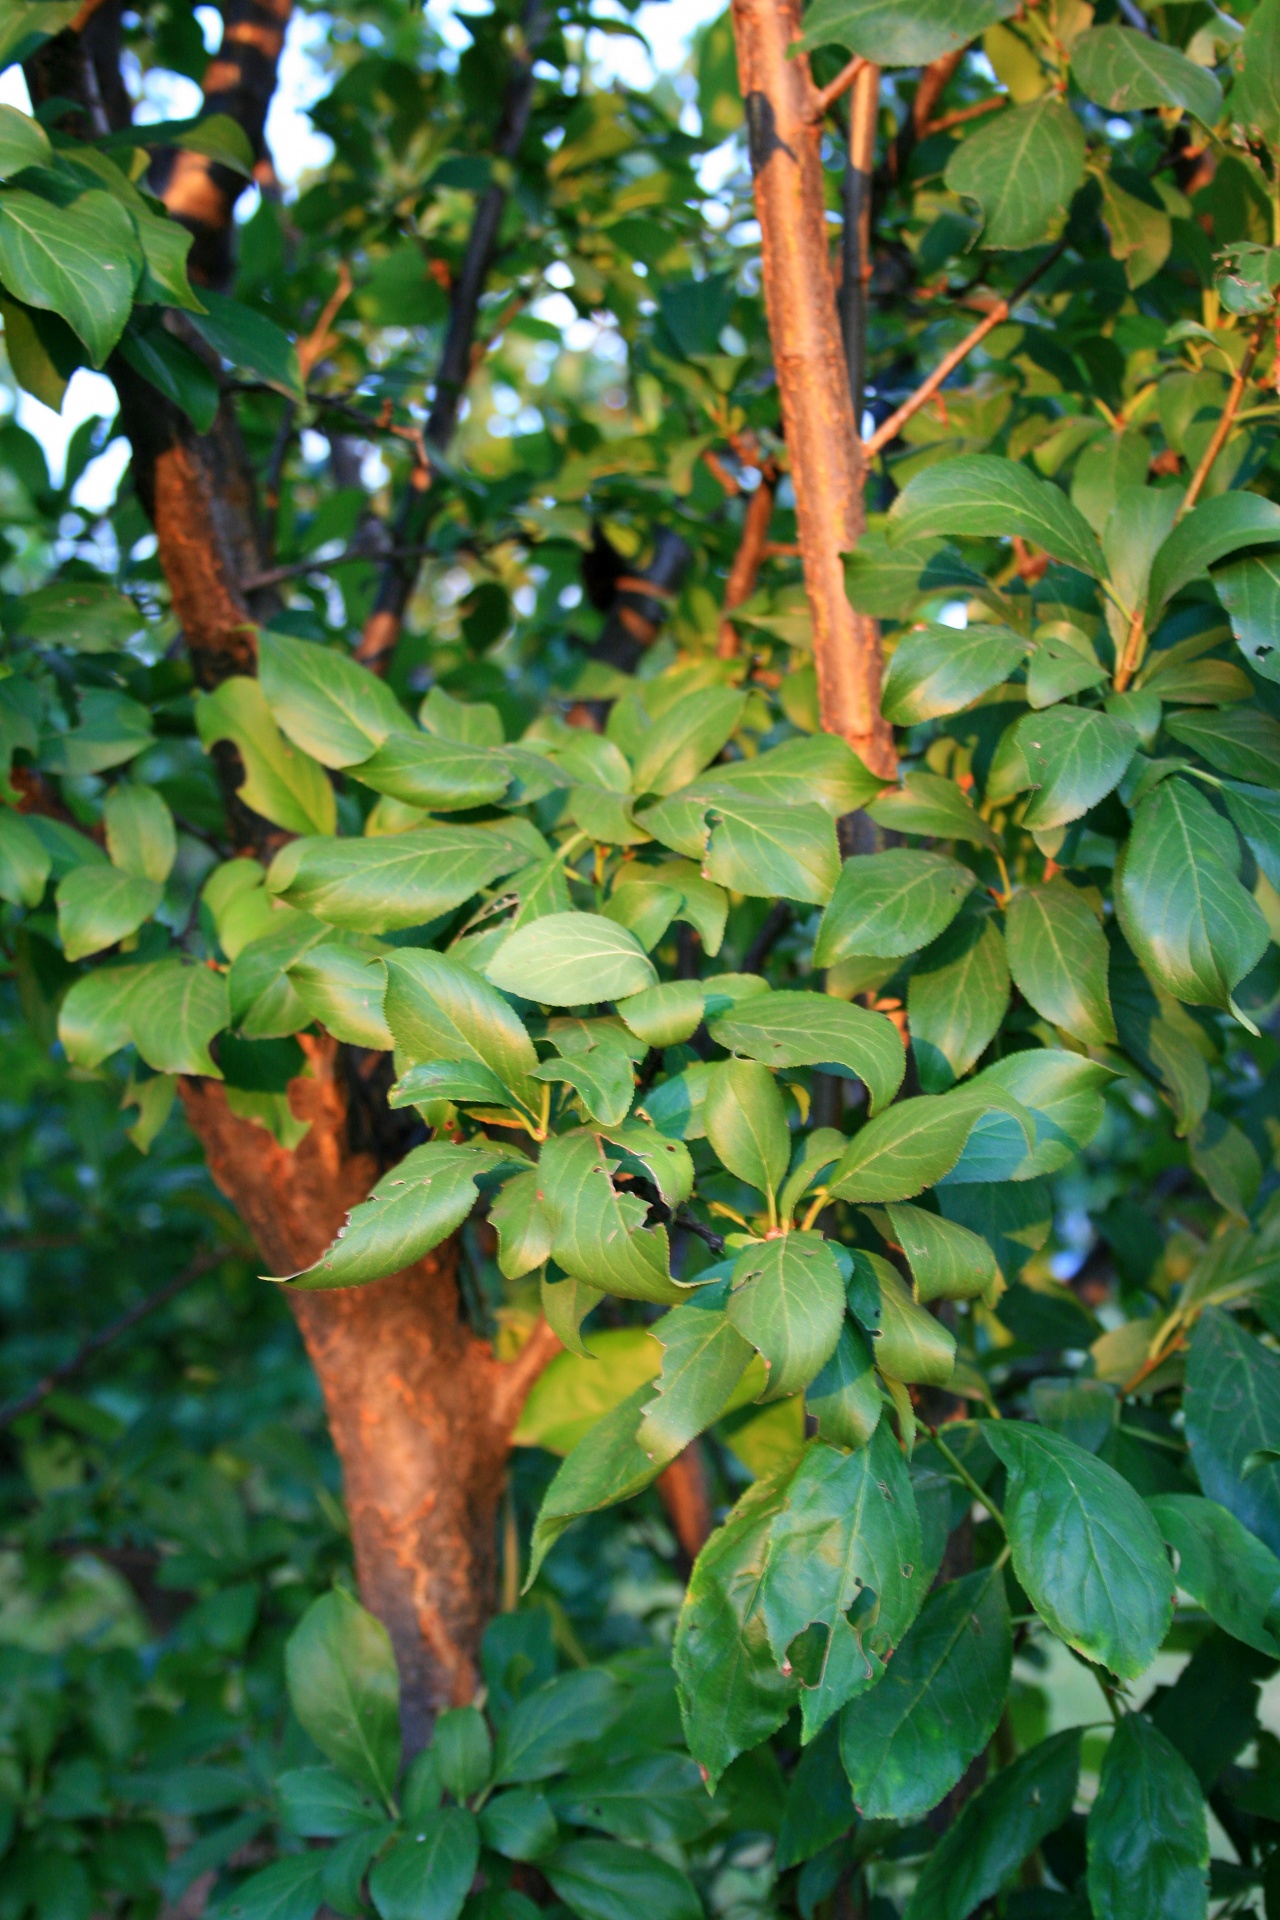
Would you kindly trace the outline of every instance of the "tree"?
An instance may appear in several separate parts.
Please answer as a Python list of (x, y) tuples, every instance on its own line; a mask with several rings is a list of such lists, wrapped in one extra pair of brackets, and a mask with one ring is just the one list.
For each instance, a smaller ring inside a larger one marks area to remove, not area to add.
[[(1046, 1912), (1207, 1913), (1210, 1803), (1236, 1855), (1214, 1898), (1275, 1900), (1274, 1754), (1258, 1733), (1256, 1680), (1277, 1667), (1274, 1045), (1280, 912), (1275, 453), (1279, 0), (1234, 17), (1099, 6), (740, 0), (699, 49), (700, 137), (683, 131), (674, 101), (590, 85), (574, 9), (497, 9), (453, 64), (422, 16), (390, 6), (334, 28), (335, 87), (315, 113), (335, 158), (289, 207), (274, 197), (262, 136), (285, 19), (229, 9), (195, 122), (133, 127), (120, 53), (192, 62), (175, 20), (27, 7), (9, 23), (38, 117), (0, 109), (0, 285), (9, 365), (25, 388), (55, 405), (77, 363), (107, 368), (133, 457), (114, 542), (57, 526), (17, 428), (3, 451), (34, 537), (11, 543), (0, 896), (72, 1068), (128, 1076), (145, 1149), (176, 1101), (303, 1331), (341, 1460), (362, 1598), (319, 1599), (290, 1644), (293, 1711), (331, 1770), (279, 1786), (298, 1835), (339, 1841), (269, 1865), (244, 1901), (447, 1914), (551, 1896), (579, 1914), (698, 1910), (698, 1890), (664, 1855), (560, 1835), (575, 1822), (635, 1843), (692, 1844), (705, 1830), (586, 1814), (598, 1761), (628, 1804), (691, 1786), (621, 1734), (631, 1696), (594, 1667), (520, 1696), (497, 1608), (498, 1520), (513, 1437), (564, 1455), (532, 1524), (526, 1586), (565, 1533), (659, 1481), (692, 1565), (673, 1650), (687, 1752), (712, 1787), (776, 1737), (791, 1771), (776, 1859), (802, 1911), (904, 1896), (910, 1920), (964, 1920), (1022, 1872), (1051, 1875)], [(1109, 1746), (1035, 1725), (1011, 1662), (1067, 1648), (1095, 1679)], [(699, 157), (742, 117), (760, 238), (701, 209)], [(531, 309), (554, 284), (609, 331), (593, 358)], [(1155, 1655), (1195, 1643), (1178, 1684), (1143, 1698)], [(1089, 1261), (1049, 1263), (1090, 1199)], [(234, 207), (255, 171), (265, 189), (235, 248)], [(1073, 1811), (1082, 1764), (1099, 1775), (1087, 1820)], [(1236, 1702), (1208, 1741), (1204, 1701)]]

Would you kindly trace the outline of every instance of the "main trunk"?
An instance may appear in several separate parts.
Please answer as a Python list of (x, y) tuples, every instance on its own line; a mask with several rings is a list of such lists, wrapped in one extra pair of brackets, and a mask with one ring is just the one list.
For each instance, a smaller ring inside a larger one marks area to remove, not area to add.
[(855, 613), (845, 595), (841, 554), (851, 551), (863, 529), (863, 470), (831, 272), (820, 147), (821, 122), (806, 56), (788, 54), (800, 34), (799, 0), (733, 0), (733, 22), (762, 240), (763, 281), (812, 622), (822, 727), (845, 737), (871, 768), (891, 777), (895, 770), (892, 735), (879, 713), (881, 656), (876, 622)]
[[(496, 1518), (511, 1430), (533, 1363), (502, 1366), (462, 1320), (455, 1281), (456, 1243), (451, 1241), (400, 1274), (365, 1287), (288, 1294), (319, 1381), (342, 1469), (361, 1594), (391, 1633), (401, 1676), (406, 1743), (411, 1752), (424, 1743), (435, 1710), (469, 1700), (476, 1683), (475, 1658), (481, 1631), (496, 1607)], [(184, 1106), (218, 1184), (252, 1232), (268, 1273), (284, 1276), (310, 1264), (333, 1238), (349, 1209), (365, 1197), (377, 1173), (371, 1158), (347, 1150), (345, 1100), (334, 1071), (335, 1049), (313, 1044), (313, 1075), (291, 1083), (290, 1104), (312, 1127), (294, 1153), (281, 1148), (262, 1128), (232, 1115), (222, 1086), (204, 1079), (183, 1083)]]

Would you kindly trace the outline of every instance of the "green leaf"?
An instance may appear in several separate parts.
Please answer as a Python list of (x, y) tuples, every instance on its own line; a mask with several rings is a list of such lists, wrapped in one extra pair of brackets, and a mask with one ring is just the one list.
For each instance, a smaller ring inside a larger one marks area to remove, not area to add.
[(956, 1165), (976, 1124), (989, 1109), (1017, 1113), (1017, 1104), (994, 1088), (988, 1093), (974, 1082), (939, 1096), (921, 1096), (899, 1102), (863, 1126), (839, 1160), (828, 1184), (831, 1197), (855, 1201), (892, 1201), (909, 1199), (937, 1182)]
[(859, 1253), (854, 1259), (873, 1268), (879, 1286), (880, 1322), (873, 1339), (873, 1353), (878, 1367), (889, 1378), (909, 1384), (942, 1387), (950, 1381), (955, 1368), (956, 1344), (953, 1334), (924, 1307), (917, 1303), (894, 1268), (876, 1255)]
[(51, 857), (38, 835), (23, 817), (8, 808), (0, 809), (0, 897), (15, 906), (36, 907), (42, 901), (52, 866)]
[(1039, 1743), (998, 1772), (993, 1780), (968, 1801), (927, 1860), (906, 1908), (904, 1920), (963, 1920), (1006, 1883), (1021, 1864), (1071, 1813), (1079, 1775), (1081, 1730), (1073, 1727)]
[(655, 1323), (651, 1332), (663, 1347), (663, 1361), (653, 1397), (646, 1402), (636, 1437), (641, 1449), (655, 1461), (669, 1461), (723, 1412), (754, 1356), (750, 1338), (724, 1310), (723, 1285), (702, 1288), (689, 1303), (674, 1309)]
[(337, 1838), (385, 1825), (385, 1813), (364, 1789), (335, 1768), (327, 1765), (297, 1768), (276, 1776), (275, 1787), (284, 1823), (296, 1833), (306, 1837)]
[(677, 1623), (674, 1658), (684, 1729), (690, 1752), (714, 1785), (737, 1755), (767, 1739), (786, 1719), (798, 1695), (798, 1679), (781, 1671), (770, 1648), (762, 1606), (762, 1581), (770, 1559), (772, 1527), (786, 1500), (795, 1464), (789, 1460), (762, 1477), (742, 1496), (696, 1558)]
[(1108, 947), (1096, 915), (1082, 894), (1063, 880), (1043, 885), (1019, 889), (1008, 905), (1005, 928), (1009, 967), (1015, 985), (1037, 1013), (1087, 1045), (1112, 1045), (1117, 1038), (1108, 990)]
[(446, 812), (482, 807), (502, 799), (511, 783), (510, 767), (502, 753), (468, 747), (424, 733), (393, 731), (371, 756), (349, 770), (365, 786), (414, 807)]
[[(1083, 690), (1102, 684), (1110, 677), (1098, 660), (1092, 645), (1081, 630), (1064, 622), (1039, 630), (1027, 675), (1027, 699), (1031, 709), (1039, 711)], [(1144, 460), (1146, 444), (1143, 439)]]
[(44, 128), (29, 115), (10, 105), (0, 106), (0, 180), (7, 180), (29, 166), (52, 166), (53, 151)]
[(977, 883), (975, 875), (960, 863), (940, 854), (894, 848), (888, 852), (855, 857), (844, 863), (833, 895), (821, 922), (814, 951), (814, 964), (824, 968), (852, 954), (899, 958), (928, 944), (950, 924), (968, 894)]
[(682, 980), (663, 983), (617, 1002), (617, 1009), (630, 1031), (648, 1046), (664, 1048), (677, 1045), (690, 1038), (702, 1021), (707, 989), (700, 980)]
[(176, 856), (177, 842), (173, 816), (161, 795), (152, 788), (134, 783), (120, 783), (111, 789), (104, 802), (103, 815), (108, 850), (112, 863), (123, 872), (139, 878), (162, 883), (168, 879)]
[(1143, 1713), (1128, 1713), (1120, 1720), (1102, 1762), (1097, 1795), (1090, 1810), (1087, 1831), (1087, 1881), (1090, 1906), (1096, 1920), (1131, 1920), (1135, 1915), (1177, 1916), (1177, 1920), (1203, 1920), (1208, 1910), (1209, 1841), (1207, 1811), (1199, 1783), (1186, 1760)]
[(532, 1112), (539, 1111), (539, 1091), (532, 1078), (538, 1058), (526, 1028), (506, 1000), (478, 973), (445, 955), (422, 949), (402, 948), (386, 955), (387, 988), (383, 1011), (400, 1055), (409, 1062), (469, 1062), (489, 1070), (507, 1091)]
[(683, 894), (677, 889), (650, 884), (628, 884), (620, 878), (603, 909), (604, 916), (633, 932), (645, 950), (651, 952), (662, 938), (681, 907)]
[(1029, 643), (1007, 628), (976, 623), (964, 629), (928, 624), (904, 634), (894, 651), (884, 685), (881, 704), (883, 716), (895, 725), (908, 726), (961, 711), (1013, 674), (1027, 655)]
[(569, 1824), (599, 1828), (615, 1837), (656, 1845), (699, 1839), (721, 1816), (704, 1792), (698, 1767), (685, 1754), (655, 1752), (617, 1761), (555, 1785), (547, 1796), (558, 1816)]
[[(632, 1497), (646, 1488), (674, 1455), (646, 1451), (639, 1443), (638, 1434), (645, 1404), (653, 1397), (652, 1379), (644, 1381), (598, 1421), (571, 1448), (544, 1495), (531, 1535), (529, 1568), (524, 1589), (531, 1587), (548, 1552), (565, 1530), (578, 1518)], [(500, 1775), (515, 1779), (541, 1777), (535, 1774)]]
[(282, 848), (269, 867), (266, 884), (271, 892), (338, 928), (381, 934), (426, 923), (462, 905), (485, 885), (527, 863), (528, 847), (500, 830), (448, 824), (372, 839), (299, 838)]
[(195, 1074), (223, 1078), (209, 1053), (209, 1042), (229, 1024), (229, 997), (226, 977), (203, 966), (170, 958), (147, 970), (146, 983), (138, 987), (130, 1008), (130, 1032), (141, 1058), (158, 1073)]
[(1116, 911), (1126, 940), (1153, 981), (1181, 1001), (1230, 1008), (1233, 990), (1260, 958), (1270, 938), (1261, 910), (1236, 877), (1240, 853), (1234, 831), (1186, 780), (1172, 777), (1162, 782), (1139, 806), (1116, 882)]
[(710, 793), (718, 799), (730, 796), (771, 808), (796, 808), (813, 803), (835, 819), (861, 806), (884, 784), (837, 735), (821, 733), (802, 739), (792, 739), (752, 758), (717, 766), (688, 790), (692, 794)]
[(545, 1062), (534, 1069), (534, 1078), (540, 1082), (566, 1082), (577, 1094), (588, 1116), (606, 1126), (616, 1126), (625, 1119), (635, 1093), (634, 1071), (629, 1055), (603, 1037), (590, 1050)]
[(867, 1335), (846, 1316), (842, 1322), (836, 1345), (825, 1365), (809, 1384), (805, 1394), (805, 1412), (815, 1420), (818, 1438), (836, 1447), (855, 1449), (865, 1446), (877, 1428), (883, 1405), (881, 1389)]
[(211, 347), (227, 361), (298, 403), (304, 398), (296, 348), (288, 336), (275, 322), (240, 302), (202, 287), (201, 299), (206, 311), (191, 314), (191, 323)]
[[(988, 248), (1021, 249), (1055, 238), (1071, 201), (1084, 176), (1086, 144), (1078, 117), (1051, 89), (1029, 104), (1003, 111), (979, 123), (949, 161), (944, 179), (951, 191), (977, 203), (984, 220), (983, 242)], [(963, 531), (949, 526), (936, 531)]]
[(1280, 1556), (1280, 1466), (1271, 1461), (1250, 1472), (1251, 1456), (1273, 1446), (1280, 1429), (1280, 1359), (1219, 1307), (1209, 1307), (1200, 1317), (1191, 1340), (1184, 1398), (1187, 1437), (1199, 1482), (1206, 1496), (1222, 1505), (1276, 1554)]
[(321, 941), (287, 969), (287, 976), (309, 1020), (317, 1021), (342, 1043), (387, 1052), (396, 1044), (383, 1013), (386, 974), (380, 960), (356, 946), (334, 941)]
[(883, 67), (924, 65), (960, 48), (1014, 11), (1014, 0), (917, 0), (907, 8), (891, 0), (816, 0), (805, 16), (803, 46), (808, 49), (835, 43)]
[(130, 761), (153, 743), (152, 715), (136, 701), (109, 689), (91, 688), (79, 694), (79, 724), (68, 732), (46, 735), (41, 742), (40, 765), (45, 770), (73, 777), (95, 774)]
[(110, 193), (94, 188), (66, 204), (61, 206), (20, 187), (0, 195), (0, 276), (9, 292), (29, 306), (58, 313), (83, 341), (95, 366), (101, 367), (120, 336), (131, 309), (138, 264), (137, 241), (127, 212)]
[[(977, 1124), (961, 1159), (949, 1178), (956, 1180), (1027, 1180), (1062, 1170), (1095, 1135), (1105, 1113), (1102, 1092), (1112, 1076), (1109, 1067), (1064, 1049), (1032, 1048), (1013, 1053), (987, 1068), (970, 1083), (975, 1097), (992, 1096), (992, 1111)], [(1014, 1115), (1034, 1120), (1034, 1138), (1029, 1151)], [(1001, 1092), (1012, 1100), (1009, 1118), (1000, 1112), (995, 1102)]]
[(196, 729), (206, 750), (224, 739), (236, 746), (247, 775), (237, 792), (245, 807), (294, 834), (332, 834), (336, 825), (335, 793), (320, 765), (285, 740), (272, 717), (260, 681), (239, 674), (224, 680), (215, 692), (198, 694), (196, 708)]
[(58, 1035), (71, 1065), (92, 1070), (132, 1040), (131, 1011), (136, 989), (142, 991), (141, 983), (155, 977), (160, 962), (141, 966), (109, 966), (96, 969), (73, 982), (62, 1002), (58, 1017)]
[(59, 934), (68, 960), (78, 960), (99, 952), (136, 931), (155, 911), (164, 896), (161, 882), (140, 878), (97, 863), (72, 870), (59, 882), (57, 893)]
[(557, 1898), (580, 1920), (634, 1920), (637, 1913), (661, 1915), (663, 1920), (702, 1920), (703, 1908), (692, 1884), (684, 1873), (661, 1857), (612, 1841), (587, 1839), (568, 1843), (541, 1867)]
[(1212, 129), (1222, 112), (1222, 89), (1213, 74), (1178, 51), (1143, 32), (1114, 24), (1085, 31), (1071, 45), (1072, 78), (1089, 99), (1112, 112), (1125, 113), (1160, 107), (1180, 107), (1190, 112)]
[(224, 1909), (228, 1920), (311, 1920), (320, 1902), (324, 1854), (309, 1852), (303, 1855), (279, 1859), (241, 1883)]
[(815, 1379), (833, 1355), (845, 1315), (844, 1287), (839, 1265), (821, 1233), (796, 1232), (746, 1248), (739, 1256), (732, 1273), (732, 1289), (726, 1308), (728, 1320), (764, 1359), (767, 1371), (767, 1389), (760, 1399), (785, 1400)]
[(1147, 599), (1147, 622), (1150, 627), (1167, 601), (1216, 563), (1242, 547), (1280, 541), (1280, 507), (1255, 493), (1226, 493), (1202, 501), (1172, 529), (1159, 548), (1152, 563)]
[(1225, 712), (1173, 714), (1165, 724), (1172, 737), (1200, 754), (1210, 764), (1229, 776), (1273, 789), (1280, 787), (1280, 723), (1258, 706), (1248, 706)]
[(581, 1750), (599, 1740), (616, 1716), (620, 1705), (618, 1684), (605, 1669), (597, 1667), (562, 1675), (521, 1698), (501, 1725), (496, 1744), (494, 1779), (497, 1784), (535, 1782), (572, 1768)]
[(847, 1455), (818, 1442), (805, 1453), (792, 1479), (785, 1506), (771, 1527), (772, 1548), (762, 1583), (762, 1604), (769, 1641), (779, 1664), (789, 1657), (802, 1679), (805, 1728), (809, 1735), (846, 1701), (876, 1684), (918, 1604), (913, 1577), (921, 1552), (920, 1522), (903, 1457), (885, 1422), (881, 1422), (867, 1446)]
[(741, 719), (747, 695), (730, 687), (708, 688), (673, 706), (642, 735), (634, 757), (633, 792), (667, 795), (688, 784), (724, 747)]
[(1060, 1434), (1010, 1420), (983, 1423), (982, 1434), (1008, 1472), (1005, 1512), (1016, 1575), (1041, 1617), (1069, 1646), (1123, 1678), (1136, 1679), (1143, 1674), (1163, 1642), (1172, 1616), (1173, 1576), (1152, 1516), (1129, 1484), (1113, 1469)]
[(944, 839), (958, 839), (994, 849), (1000, 844), (987, 822), (981, 818), (954, 780), (923, 771), (908, 772), (901, 787), (888, 787), (864, 809), (879, 827), (905, 834)]
[(435, 1142), (414, 1148), (374, 1186), (368, 1199), (352, 1209), (336, 1240), (312, 1266), (281, 1278), (308, 1290), (358, 1285), (404, 1270), (440, 1243), (466, 1219), (477, 1197), (475, 1178), (507, 1158), (502, 1150)]
[(1028, 773), (1026, 782), (1035, 789), (1023, 820), (1030, 830), (1043, 830), (1065, 825), (1087, 812), (1120, 783), (1137, 749), (1137, 732), (1128, 722), (1096, 710), (1065, 705), (1027, 716), (1017, 725), (1016, 740)]
[(1280, 628), (1280, 556), (1259, 555), (1236, 560), (1213, 571), (1212, 578), (1217, 595), (1227, 612), (1235, 639), (1255, 672), (1273, 682), (1280, 679), (1280, 659), (1277, 655), (1276, 633)]
[(292, 1034), (306, 1023), (305, 1012), (289, 981), (287, 969), (308, 950), (325, 939), (329, 930), (310, 915), (287, 910), (271, 911), (268, 931), (238, 948), (227, 979), (232, 1023), (248, 1038), (272, 1038)]
[(902, 1201), (887, 1207), (888, 1222), (910, 1265), (918, 1299), (925, 1304), (935, 1299), (962, 1299), (978, 1297), (987, 1291), (996, 1277), (996, 1259), (986, 1241), (966, 1227)]
[[(833, 820), (823, 808), (815, 805), (771, 806), (723, 792), (710, 800), (710, 828), (702, 858), (705, 877), (723, 888), (756, 897), (776, 896), (811, 904), (824, 904), (830, 897), (841, 867)], [(654, 808), (640, 816), (641, 823), (660, 840), (665, 835), (653, 825)]]
[(737, 1177), (768, 1195), (775, 1195), (786, 1174), (790, 1157), (790, 1139), (782, 1096), (769, 1069), (754, 1061), (731, 1059), (716, 1065), (708, 1076), (702, 1120), (708, 1140), (723, 1164)]
[(39, 310), (9, 297), (0, 288), (0, 319), (3, 323), (5, 352), (12, 372), (19, 385), (55, 412), (60, 411), (71, 376), (86, 363), (84, 349), (75, 334), (57, 314)]
[(259, 671), (262, 690), (274, 719), (290, 740), (325, 767), (338, 769), (361, 764), (394, 733), (412, 733), (411, 722), (390, 689), (375, 674), (334, 649), (269, 631), (258, 635)]
[(622, 1151), (622, 1171), (638, 1171), (655, 1186), (664, 1202), (672, 1208), (688, 1199), (694, 1187), (694, 1171), (691, 1156), (682, 1142), (667, 1137), (653, 1128), (635, 1120), (628, 1120), (619, 1125), (602, 1127), (603, 1136)]
[(391, 1799), (400, 1763), (399, 1681), (390, 1639), (383, 1624), (339, 1587), (313, 1602), (285, 1646), (285, 1666), (290, 1702), (300, 1724), (321, 1751), (355, 1782), (371, 1791), (386, 1805)]
[(1165, 1543), (1175, 1554), (1177, 1586), (1227, 1634), (1273, 1659), (1280, 1655), (1280, 1559), (1221, 1504), (1192, 1494), (1164, 1494), (1149, 1499), (1148, 1504)]
[[(513, 1435), (514, 1444), (539, 1446), (565, 1457), (601, 1419), (653, 1378), (662, 1365), (662, 1348), (654, 1332), (635, 1326), (605, 1328), (590, 1333), (580, 1351), (557, 1354), (538, 1378), (527, 1397)], [(536, 1172), (507, 1183), (500, 1196), (505, 1202), (513, 1187), (527, 1181), (537, 1184)]]
[(943, 1092), (971, 1069), (996, 1034), (1010, 1002), (1010, 978), (1004, 937), (993, 913), (981, 906), (976, 910), (964, 909), (920, 957), (911, 975), (908, 990), (909, 1025), (920, 1085), (927, 1092)]
[(572, 1006), (627, 997), (656, 984), (657, 975), (640, 942), (625, 928), (601, 915), (573, 912), (548, 914), (518, 929), (505, 940), (484, 968), (487, 976), (498, 988), (547, 1005)]
[(1012, 1631), (1002, 1573), (988, 1569), (949, 1583), (931, 1595), (904, 1638), (878, 1687), (845, 1707), (840, 1722), (841, 1753), (858, 1811), (864, 1819), (918, 1820), (940, 1802), (991, 1739), (1005, 1703), (1012, 1663)]
[(1277, 79), (1277, 58), (1280, 54), (1280, 7), (1275, 0), (1263, 0), (1250, 17), (1242, 45), (1242, 69), (1231, 94), (1229, 105), (1231, 118), (1238, 124), (1254, 128), (1270, 141), (1280, 135), (1280, 83)]
[(528, 1789), (516, 1789), (488, 1801), (478, 1816), (481, 1838), (486, 1847), (511, 1860), (538, 1861), (557, 1847), (559, 1830), (552, 1808), (543, 1794)]
[[(917, 474), (894, 503), (887, 526), (895, 543), (927, 533), (950, 533), (1002, 538), (1018, 533), (1058, 559), (1098, 579), (1106, 572), (1102, 552), (1090, 525), (1059, 489), (1008, 458), (974, 454), (946, 460)], [(1017, 115), (1001, 115), (1007, 126)]]
[[(18, 631), (29, 638), (85, 653), (122, 651), (146, 625), (133, 600), (103, 580), (57, 580), (22, 597), (17, 614)], [(29, 742), (34, 752), (36, 741)]]
[(417, 1825), (380, 1858), (369, 1875), (369, 1896), (382, 1920), (457, 1920), (474, 1878), (480, 1851), (479, 1833), (474, 1816), (464, 1807), (447, 1807), (421, 1817)]
[(945, 1219), (970, 1229), (989, 1245), (1004, 1280), (1010, 1284), (1047, 1240), (1053, 1220), (1049, 1191), (1043, 1180), (1016, 1183), (943, 1185), (938, 1191), (937, 1198)]
[(492, 1768), (492, 1742), (483, 1715), (473, 1705), (446, 1709), (436, 1717), (432, 1745), (439, 1777), (445, 1789), (459, 1801), (468, 1800), (488, 1783)]
[(618, 1162), (608, 1157), (595, 1133), (586, 1131), (553, 1137), (544, 1147), (539, 1165), (543, 1202), (552, 1222), (552, 1256), (568, 1275), (624, 1297), (676, 1305), (685, 1297), (670, 1277), (667, 1234), (663, 1226), (645, 1228), (646, 1204), (639, 1196), (617, 1192), (610, 1177)]
[(754, 996), (707, 1022), (711, 1038), (719, 1045), (774, 1068), (835, 1064), (858, 1076), (867, 1087), (873, 1112), (893, 1099), (903, 1077), (905, 1058), (900, 1036), (888, 1017), (826, 995), (809, 992), (774, 992)]

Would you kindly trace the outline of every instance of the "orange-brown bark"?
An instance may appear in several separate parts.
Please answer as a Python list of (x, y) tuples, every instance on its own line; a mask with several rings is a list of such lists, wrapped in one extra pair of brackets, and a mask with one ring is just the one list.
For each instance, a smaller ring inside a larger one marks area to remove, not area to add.
[[(456, 1283), (456, 1242), (450, 1241), (400, 1274), (364, 1287), (312, 1292), (290, 1289), (289, 1299), (322, 1388), (331, 1433), (340, 1458), (362, 1597), (389, 1629), (400, 1667), (406, 1740), (412, 1750), (424, 1743), (434, 1711), (469, 1700), (475, 1688), (477, 1643), (496, 1604), (496, 1522), (511, 1434), (526, 1393), (559, 1344), (543, 1323), (514, 1362), (503, 1364), (463, 1320)], [(210, 1080), (187, 1080), (181, 1089), (188, 1119), (203, 1144), (213, 1177), (251, 1231), (270, 1273), (289, 1274), (312, 1263), (342, 1225), (347, 1211), (365, 1198), (378, 1172), (372, 1157), (348, 1148), (345, 1095), (335, 1072), (334, 1044), (308, 1042), (313, 1073), (290, 1083), (293, 1113), (312, 1124), (296, 1151), (288, 1152), (261, 1128), (232, 1114), (223, 1087)]]
[(798, 0), (733, 0), (733, 22), (762, 239), (763, 278), (813, 630), (821, 717), (824, 728), (843, 736), (874, 770), (891, 776), (895, 766), (892, 735), (879, 713), (881, 657), (877, 625), (851, 608), (845, 593), (841, 555), (854, 547), (864, 525), (862, 460), (854, 421), (829, 259), (817, 97), (806, 56), (790, 52), (801, 31)]

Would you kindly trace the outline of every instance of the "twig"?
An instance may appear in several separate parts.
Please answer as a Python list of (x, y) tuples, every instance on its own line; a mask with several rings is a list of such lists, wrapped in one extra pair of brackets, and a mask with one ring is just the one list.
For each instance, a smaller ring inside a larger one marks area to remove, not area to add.
[(45, 1376), (25, 1393), (0, 1405), (0, 1429), (6, 1428), (41, 1404), (62, 1385), (81, 1371), (90, 1360), (229, 1256), (233, 1249), (220, 1246), (197, 1256), (182, 1272), (82, 1343), (71, 1358)]
[(867, 64), (861, 56), (855, 55), (828, 85), (815, 91), (811, 105), (811, 117), (814, 122), (822, 120), (833, 105), (853, 84), (863, 66)]
[(1009, 103), (1009, 95), (999, 94), (943, 115), (926, 123), (921, 131), (926, 136), (931, 136), (968, 122)]
[(331, 327), (339, 311), (352, 291), (353, 283), (347, 262), (340, 263), (337, 284), (311, 331), (297, 344), (297, 353), (301, 376), (304, 386), (312, 369), (332, 343)]
[(254, 592), (306, 574), (325, 574), (338, 567), (359, 562), (381, 563), (391, 557), (421, 557), (431, 550), (426, 545), (398, 549), (375, 549), (352, 547), (329, 560), (310, 559), (284, 565), (247, 577), (239, 583), (243, 592)]
[(860, 435), (864, 407), (866, 371), (867, 291), (872, 272), (871, 249), (875, 149), (880, 93), (880, 69), (869, 62), (859, 72), (850, 107), (843, 191), (842, 269), (840, 299), (842, 333), (856, 436)]
[(1174, 521), (1175, 526), (1194, 507), (1234, 423), (1248, 381), (1261, 346), (1271, 316), (1269, 312), (1260, 317), (1232, 383), (1222, 414), (1203, 456), (1193, 474)]
[(1017, 303), (1057, 260), (1065, 250), (1067, 243), (1065, 236), (1019, 284), (1009, 295), (999, 300), (978, 325), (953, 349), (946, 355), (935, 370), (897, 410), (884, 421), (864, 444), (865, 455), (870, 460), (898, 435), (903, 425), (928, 403), (956, 367), (1006, 318)]
[[(1233, 380), (1219, 421), (1174, 516), (1174, 526), (1192, 510), (1229, 435), (1271, 317), (1270, 311), (1260, 317)], [(1142, 659), (1146, 637), (1146, 597), (1140, 597), (1138, 605), (1134, 608), (1114, 677), (1115, 692), (1126, 690)]]

